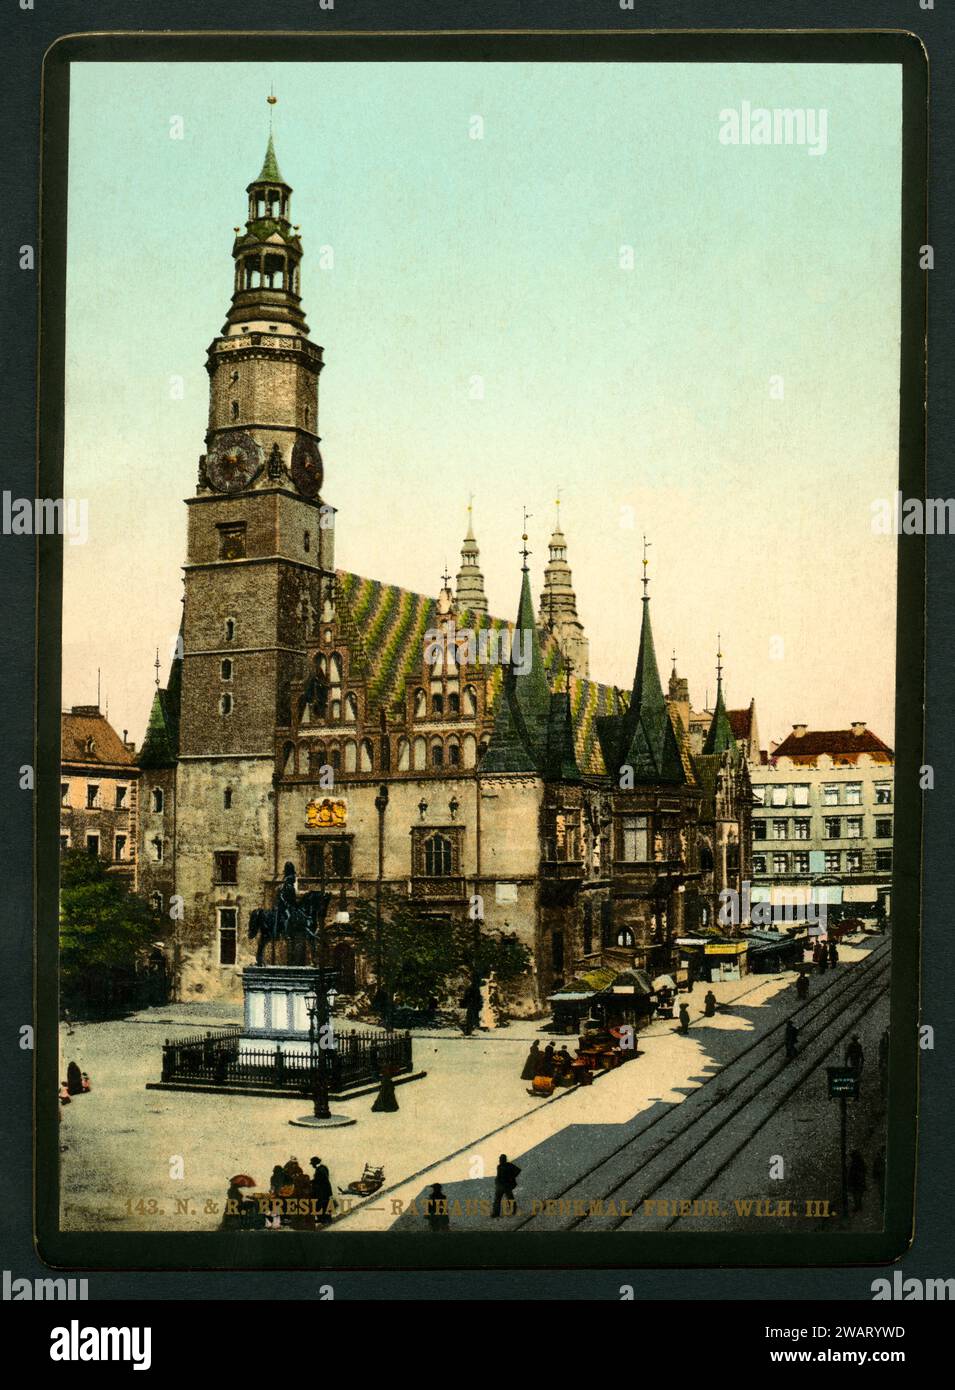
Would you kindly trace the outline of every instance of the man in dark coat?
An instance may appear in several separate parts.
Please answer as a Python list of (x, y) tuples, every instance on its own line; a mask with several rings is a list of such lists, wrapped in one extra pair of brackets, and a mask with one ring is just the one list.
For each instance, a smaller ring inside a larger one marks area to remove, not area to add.
[(839, 961), (839, 956), (836, 939), (834, 938), (828, 942), (828, 962), (830, 966), (835, 967)]
[(845, 1055), (846, 1065), (854, 1070), (861, 1076), (864, 1062), (864, 1051), (858, 1034), (854, 1034), (846, 1048)]
[(539, 1069), (536, 1075), (551, 1077), (554, 1075), (554, 1044), (548, 1043), (545, 1048), (539, 1062)]
[(690, 1022), (689, 1012), (687, 1006), (684, 1002), (679, 1009), (679, 1021), (680, 1031), (684, 1034), (688, 1033)]
[(450, 1219), (448, 1213), (447, 1199), (440, 1184), (435, 1183), (430, 1190), (426, 1205), (426, 1216), (429, 1228), (433, 1232), (447, 1232), (450, 1227)]
[(521, 1079), (526, 1080), (532, 1080), (541, 1073), (539, 1069), (541, 1062), (540, 1046), (539, 1041), (535, 1039), (532, 1043), (521, 1074)]
[(521, 1169), (508, 1161), (506, 1154), (501, 1154), (495, 1176), (495, 1192), (492, 1216), (496, 1218), (501, 1216), (502, 1203), (506, 1200), (510, 1204), (514, 1204), (514, 1192)]
[(318, 1156), (314, 1156), (309, 1160), (313, 1170), (310, 1189), (310, 1195), (317, 1208), (316, 1222), (320, 1225), (328, 1225), (332, 1220), (333, 1191), (328, 1168)]
[(68, 1065), (67, 1070), (67, 1089), (70, 1096), (83, 1094), (82, 1075), (79, 1066), (75, 1061), (71, 1061)]
[(704, 1000), (704, 1013), (706, 1017), (711, 1017), (715, 1016), (717, 1005), (717, 1001), (715, 995), (711, 989), (706, 994)]
[(804, 969), (797, 978), (796, 983), (796, 989), (797, 995), (800, 1000), (804, 1000), (808, 995), (810, 986), (809, 975)]

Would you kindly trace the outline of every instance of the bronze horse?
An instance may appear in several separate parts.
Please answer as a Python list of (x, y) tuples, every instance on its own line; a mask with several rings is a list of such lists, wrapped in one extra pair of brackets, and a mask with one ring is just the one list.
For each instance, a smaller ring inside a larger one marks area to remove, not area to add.
[(291, 912), (282, 912), (276, 908), (257, 908), (250, 913), (248, 934), (250, 939), (258, 938), (256, 964), (262, 966), (266, 945), (281, 939), (290, 940), (299, 935), (304, 935), (309, 945), (309, 953), (314, 964), (316, 945), (319, 933), (319, 920), (323, 923), (331, 900), (331, 894), (314, 890), (300, 896)]

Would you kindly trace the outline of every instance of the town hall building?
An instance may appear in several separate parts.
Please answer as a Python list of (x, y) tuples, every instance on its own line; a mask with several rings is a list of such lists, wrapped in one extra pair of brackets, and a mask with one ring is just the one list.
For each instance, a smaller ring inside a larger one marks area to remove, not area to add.
[[(593, 680), (559, 510), (536, 610), (523, 538), (523, 565), (513, 573), (515, 608), (507, 618), (490, 615), (470, 507), (459, 572), (433, 596), (414, 593), (338, 567), (334, 548), (358, 521), (336, 513), (326, 490), (319, 436), (319, 379), (325, 363), (301, 308), (302, 247), (271, 137), (262, 171), (248, 187), (248, 219), (233, 243), (234, 287), (226, 322), (208, 350), (210, 417), (194, 495), (189, 498), (182, 635), (165, 688), (157, 690), (140, 759), (139, 884), (166, 916), (176, 988), (182, 998), (240, 997), (242, 968), (255, 958), (247, 933), (252, 910), (272, 904), (286, 861), (295, 865), (298, 891), (333, 884), (343, 911), (386, 892), (409, 901), (421, 915), (450, 923), (478, 912), (487, 929), (514, 932), (530, 951), (531, 969), (507, 1001), (513, 1013), (542, 1014), (552, 990), (594, 964), (661, 974), (675, 968), (680, 939), (715, 919), (720, 891), (749, 878), (751, 793), (746, 753), (734, 736), (718, 674), (716, 709), (697, 753), (676, 701), (664, 695), (654, 649), (645, 559), (634, 680), (626, 691)], [(374, 989), (374, 962), (339, 946), (340, 990)]]

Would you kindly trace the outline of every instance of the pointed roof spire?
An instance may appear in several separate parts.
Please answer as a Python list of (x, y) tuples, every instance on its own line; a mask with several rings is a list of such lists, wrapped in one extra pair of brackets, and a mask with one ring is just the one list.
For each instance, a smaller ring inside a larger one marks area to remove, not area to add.
[(543, 588), (541, 592), (538, 622), (552, 633), (564, 660), (570, 663), (578, 674), (586, 679), (589, 669), (589, 643), (578, 615), (571, 568), (567, 559), (567, 540), (561, 528), (560, 508), (561, 500), (559, 489), (555, 501), (556, 513), (555, 528), (549, 540), (549, 559), (545, 568)]
[(720, 637), (718, 633), (717, 668), (717, 692), (716, 705), (704, 745), (703, 752), (706, 754), (721, 753), (735, 750), (737, 746), (724, 702), (722, 683), (722, 655)]
[(630, 702), (622, 720), (620, 766), (632, 767), (634, 783), (664, 782), (683, 783), (686, 779), (683, 761), (664, 698), (656, 657), (650, 620), (647, 567), (647, 551), (649, 543), (644, 536), (642, 618), (638, 656)]
[(272, 133), (270, 132), (265, 156), (261, 172), (255, 182), (260, 183), (284, 183), (277, 161)]
[(467, 511), (468, 515), (467, 532), (461, 548), (461, 563), (456, 579), (455, 608), (457, 613), (469, 612), (487, 614), (488, 604), (484, 588), (484, 577), (480, 567), (479, 550), (473, 531), (473, 494), (470, 495)]
[(495, 724), (487, 751), (481, 762), (481, 772), (543, 773), (548, 765), (548, 739), (550, 722), (551, 692), (544, 666), (533, 608), (527, 563), (527, 533), (523, 535), (521, 591), (517, 619), (512, 635), (511, 657), (498, 698)]

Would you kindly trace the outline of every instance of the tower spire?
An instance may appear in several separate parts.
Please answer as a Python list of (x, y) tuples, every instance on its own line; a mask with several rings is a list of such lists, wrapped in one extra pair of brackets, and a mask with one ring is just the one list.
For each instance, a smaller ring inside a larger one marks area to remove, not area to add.
[(715, 709), (703, 748), (704, 754), (721, 753), (735, 750), (736, 743), (724, 701), (722, 682), (722, 655), (720, 635), (718, 633), (717, 646), (717, 693)]
[(620, 767), (630, 766), (635, 783), (681, 783), (687, 780), (682, 758), (664, 697), (656, 659), (650, 617), (646, 553), (649, 543), (644, 536), (642, 619), (638, 655), (630, 702), (621, 720), (622, 730), (619, 758)]
[(464, 612), (486, 614), (488, 610), (488, 604), (484, 588), (484, 577), (480, 567), (479, 550), (473, 531), (473, 494), (470, 494), (467, 510), (467, 531), (461, 549), (461, 563), (456, 578), (456, 587), (454, 604), (456, 613), (460, 614)]
[(589, 643), (578, 615), (571, 569), (567, 559), (567, 541), (561, 527), (560, 511), (561, 503), (559, 488), (554, 502), (556, 513), (555, 528), (549, 540), (549, 559), (545, 569), (543, 586), (540, 598), (539, 623), (551, 632), (564, 660), (572, 666), (576, 674), (586, 678), (589, 671)]

